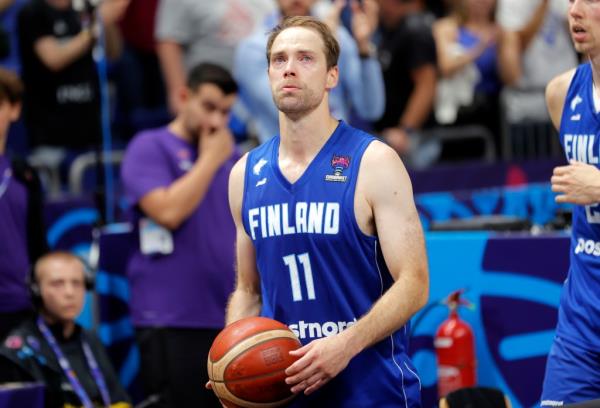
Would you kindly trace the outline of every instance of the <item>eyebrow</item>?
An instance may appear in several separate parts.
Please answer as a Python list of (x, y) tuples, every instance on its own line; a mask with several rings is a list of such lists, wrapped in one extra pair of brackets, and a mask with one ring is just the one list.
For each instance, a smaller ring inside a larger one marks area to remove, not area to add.
[[(305, 49), (298, 49), (300, 50), (295, 50), (290, 53), (292, 54), (307, 54), (316, 55), (317, 51)], [(282, 55), (289, 54), (288, 52), (281, 50), (279, 51), (272, 51), (271, 54), (272, 57)]]

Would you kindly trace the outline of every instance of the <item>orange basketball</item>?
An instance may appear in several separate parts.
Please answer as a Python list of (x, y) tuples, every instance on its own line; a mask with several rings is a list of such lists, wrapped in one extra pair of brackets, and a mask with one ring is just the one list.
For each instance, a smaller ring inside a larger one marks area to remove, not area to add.
[(293, 332), (283, 323), (264, 317), (249, 317), (232, 323), (222, 330), (214, 341), (210, 350), (207, 364), (209, 377), (213, 390), (226, 406), (255, 407), (276, 407), (286, 404), (294, 397), (285, 381), (285, 371), (297, 358), (289, 355), (289, 351), (300, 348), (301, 344)]

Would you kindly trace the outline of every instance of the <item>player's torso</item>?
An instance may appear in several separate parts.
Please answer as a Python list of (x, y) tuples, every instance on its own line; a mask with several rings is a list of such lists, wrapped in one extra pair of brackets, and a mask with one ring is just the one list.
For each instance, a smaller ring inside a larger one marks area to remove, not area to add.
[(373, 138), (351, 131), (346, 125), (341, 124), (315, 158), (294, 183), (290, 183), (281, 172), (278, 163), (278, 138), (249, 155), (244, 196), (243, 217), (245, 227), (255, 246), (259, 271), (263, 285), (263, 313), (287, 323), (304, 341), (336, 333), (351, 324), (365, 312), (380, 295), (388, 277), (381, 277), (376, 264), (376, 238), (363, 234), (358, 227), (354, 213), (354, 194), (361, 156)]
[[(600, 314), (600, 295), (596, 292), (600, 284), (600, 203), (589, 205), (574, 205), (570, 260), (571, 268), (561, 300), (563, 309), (559, 318), (559, 327), (570, 327), (569, 331), (574, 338), (585, 339), (584, 343), (595, 343), (590, 336), (600, 341), (600, 335), (595, 328), (588, 326), (590, 310)], [(583, 64), (578, 68), (569, 88), (565, 101), (561, 121), (560, 138), (567, 160), (574, 160), (592, 165), (600, 168), (600, 116), (594, 107), (591, 71), (589, 64)]]
[[(361, 157), (374, 138), (340, 123), (337, 129), (298, 180), (291, 184), (283, 175), (278, 165), (279, 138), (270, 141), (253, 151), (248, 157), (242, 213), (244, 226), (254, 245), (262, 289), (262, 315), (284, 322), (295, 332), (304, 344), (316, 339), (336, 334), (352, 325), (369, 310), (393, 282), (382, 257), (377, 238), (363, 233), (357, 224), (354, 206), (355, 192)], [(408, 406), (418, 406), (418, 380), (414, 367), (405, 354), (407, 327), (403, 327), (394, 334), (356, 356), (347, 368), (317, 395), (318, 404), (329, 403), (339, 406), (403, 406), (408, 399)], [(300, 405), (314, 406), (311, 399), (305, 401), (301, 398)], [(356, 387), (358, 383), (369, 385)]]

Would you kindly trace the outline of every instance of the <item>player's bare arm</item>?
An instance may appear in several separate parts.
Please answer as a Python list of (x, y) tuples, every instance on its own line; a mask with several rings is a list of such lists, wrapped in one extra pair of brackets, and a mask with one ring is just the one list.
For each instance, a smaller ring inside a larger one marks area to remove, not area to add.
[(244, 173), (246, 165), (247, 155), (244, 155), (235, 165), (232, 169), (229, 180), (229, 202), (236, 229), (236, 286), (229, 300), (226, 316), (226, 325), (248, 316), (257, 316), (260, 312), (261, 305), (260, 288), (260, 280), (256, 266), (256, 257), (254, 247), (244, 228), (241, 216), (244, 184)]
[[(600, 202), (600, 171), (595, 166), (574, 161), (571, 161), (570, 165), (556, 167), (551, 178), (552, 192), (559, 193), (554, 200), (558, 203), (571, 203), (581, 205), (588, 205)], [(575, 70), (571, 70), (554, 78), (548, 85), (546, 89), (546, 100), (549, 112), (553, 123), (556, 129), (560, 129), (560, 123), (568, 89), (574, 75)]]
[(600, 202), (600, 170), (593, 165), (575, 161), (571, 161), (570, 165), (556, 167), (551, 178), (552, 192), (560, 193), (555, 198), (556, 203), (569, 203), (581, 205), (590, 205)]
[(575, 71), (574, 69), (566, 72), (556, 77), (549, 82), (546, 88), (546, 102), (549, 114), (554, 126), (558, 131), (560, 128), (560, 123), (566, 96), (569, 85), (574, 75)]
[(378, 235), (386, 263), (395, 281), (393, 285), (357, 323), (339, 334), (314, 341), (292, 353), (302, 357), (286, 370), (288, 384), (292, 385), (292, 391), (310, 394), (325, 384), (345, 368), (351, 359), (361, 351), (387, 337), (407, 322), (409, 318), (427, 302), (429, 281), (426, 255), (422, 230), (414, 202), (410, 180), (401, 160), (392, 149), (380, 142), (373, 142), (367, 150), (362, 160), (356, 192), (355, 205), (358, 224), (364, 232)]

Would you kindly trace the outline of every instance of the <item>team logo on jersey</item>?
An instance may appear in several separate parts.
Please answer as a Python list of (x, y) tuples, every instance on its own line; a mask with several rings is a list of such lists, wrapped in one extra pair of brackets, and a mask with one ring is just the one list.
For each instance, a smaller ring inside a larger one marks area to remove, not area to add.
[(347, 176), (342, 175), (343, 171), (349, 168), (351, 158), (348, 156), (343, 156), (333, 155), (331, 161), (331, 165), (334, 170), (334, 174), (329, 174), (325, 176), (325, 181), (340, 182), (346, 182)]
[(261, 158), (253, 167), (253, 173), (258, 176), (259, 175), (260, 175), (262, 169), (267, 163), (267, 161), (265, 159)]
[[(583, 99), (581, 98), (579, 94), (578, 94), (571, 100), (570, 105), (571, 111), (575, 111), (578, 105), (583, 102)], [(579, 113), (571, 115), (570, 120), (573, 121), (578, 121), (581, 119), (581, 115), (582, 114)]]
[(583, 101), (579, 94), (578, 94), (571, 100), (570, 105), (570, 107), (573, 112), (579, 104), (583, 102)]

